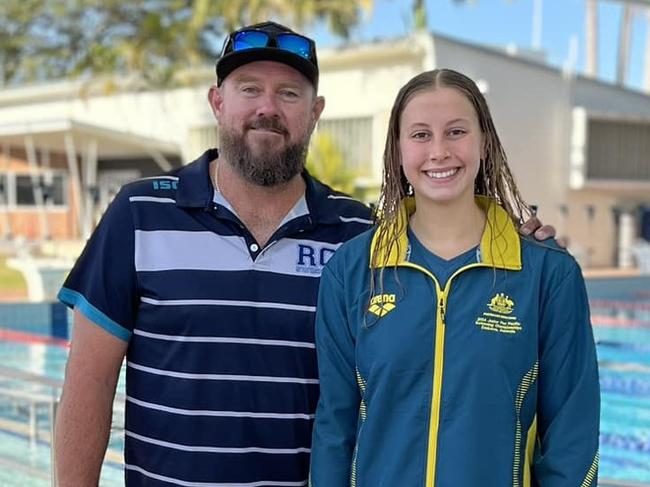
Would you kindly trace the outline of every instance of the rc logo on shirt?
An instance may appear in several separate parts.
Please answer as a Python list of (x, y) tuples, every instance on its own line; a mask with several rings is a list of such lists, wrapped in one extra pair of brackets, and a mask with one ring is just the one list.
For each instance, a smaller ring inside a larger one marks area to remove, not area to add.
[(498, 332), (503, 333), (514, 334), (522, 330), (522, 326), (514, 314), (515, 304), (511, 298), (503, 293), (498, 293), (486, 304), (489, 311), (485, 311), (481, 316), (477, 318), (475, 324), (485, 331)]
[(320, 275), (323, 267), (335, 252), (335, 248), (315, 246), (301, 243), (297, 245), (297, 252), (298, 256), (296, 262), (296, 271), (303, 273)]
[(372, 297), (368, 311), (374, 314), (379, 317), (383, 317), (391, 311), (396, 308), (395, 302), (396, 298), (395, 294), (380, 294)]

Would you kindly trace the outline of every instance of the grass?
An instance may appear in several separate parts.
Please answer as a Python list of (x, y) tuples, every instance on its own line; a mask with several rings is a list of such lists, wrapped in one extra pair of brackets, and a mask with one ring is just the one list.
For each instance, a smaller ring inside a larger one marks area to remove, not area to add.
[(26, 282), (22, 275), (19, 271), (9, 268), (6, 262), (7, 258), (3, 257), (0, 257), (0, 292), (21, 293), (26, 293), (27, 289)]

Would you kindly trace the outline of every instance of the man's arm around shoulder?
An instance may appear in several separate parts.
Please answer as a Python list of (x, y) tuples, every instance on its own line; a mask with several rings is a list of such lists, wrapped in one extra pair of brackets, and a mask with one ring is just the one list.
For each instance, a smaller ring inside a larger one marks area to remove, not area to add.
[(108, 441), (112, 416), (112, 406), (121, 365), (129, 343), (112, 335), (75, 309), (73, 334), (63, 390), (56, 420), (54, 444), (57, 482), (59, 487), (98, 486), (100, 472)]

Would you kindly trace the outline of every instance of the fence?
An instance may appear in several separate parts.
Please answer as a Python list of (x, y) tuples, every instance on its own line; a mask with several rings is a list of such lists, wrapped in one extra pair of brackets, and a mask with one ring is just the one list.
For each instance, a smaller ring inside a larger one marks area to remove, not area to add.
[[(51, 486), (56, 487), (54, 463), (54, 450), (51, 446), (54, 432), (54, 423), (59, 399), (63, 384), (61, 380), (49, 378), (6, 367), (0, 365), (0, 429), (28, 439), (32, 446), (42, 442), (50, 447), (51, 463), (50, 473), (20, 463), (5, 459), (0, 462), (3, 466), (20, 471), (36, 478), (51, 477)], [(124, 431), (124, 412), (125, 396), (118, 393), (115, 398), (113, 409), (113, 419), (111, 429), (111, 437), (123, 439)], [(121, 454), (109, 451), (105, 460), (115, 463), (122, 463)]]

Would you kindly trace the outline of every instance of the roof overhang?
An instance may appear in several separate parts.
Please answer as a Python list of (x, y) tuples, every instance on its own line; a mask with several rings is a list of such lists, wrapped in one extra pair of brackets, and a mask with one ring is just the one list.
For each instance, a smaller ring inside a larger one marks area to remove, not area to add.
[(114, 159), (148, 157), (153, 153), (161, 154), (165, 156), (180, 157), (181, 150), (178, 144), (154, 138), (70, 119), (60, 119), (56, 120), (45, 120), (4, 124), (0, 124), (0, 144), (18, 147), (24, 147), (26, 138), (31, 138), (36, 149), (66, 153), (66, 136), (72, 136), (76, 147), (83, 150), (87, 143), (96, 143), (98, 159)]

